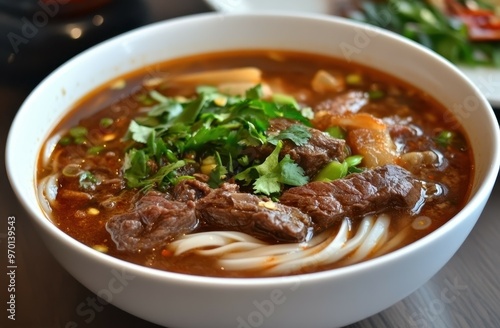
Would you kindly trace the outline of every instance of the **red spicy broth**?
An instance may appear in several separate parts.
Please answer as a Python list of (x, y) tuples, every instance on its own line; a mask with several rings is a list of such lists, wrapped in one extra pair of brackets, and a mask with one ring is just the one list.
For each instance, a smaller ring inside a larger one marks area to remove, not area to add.
[[(470, 190), (473, 169), (472, 152), (467, 137), (457, 121), (451, 121), (445, 107), (418, 89), (376, 70), (323, 56), (285, 51), (258, 50), (225, 52), (192, 56), (154, 65), (116, 79), (92, 92), (79, 101), (51, 135), (57, 143), (49, 158), (39, 158), (38, 170), (41, 203), (47, 214), (61, 230), (89, 247), (126, 261), (162, 270), (198, 275), (228, 277), (256, 277), (294, 274), (327, 270), (372, 258), (402, 247), (434, 231), (461, 210)], [(338, 234), (344, 234), (351, 251), (335, 248), (331, 240)], [(379, 237), (368, 235), (377, 229), (384, 231)], [(376, 246), (366, 248), (370, 238), (375, 238)]]

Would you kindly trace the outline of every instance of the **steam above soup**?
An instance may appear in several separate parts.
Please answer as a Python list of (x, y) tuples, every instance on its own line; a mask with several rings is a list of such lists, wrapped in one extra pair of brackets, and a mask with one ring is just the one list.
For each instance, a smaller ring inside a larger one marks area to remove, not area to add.
[(97, 250), (127, 261), (163, 270), (198, 275), (232, 277), (255, 277), (296, 274), (330, 269), (355, 263), (387, 253), (419, 239), (442, 225), (462, 208), (471, 184), (471, 150), (458, 122), (450, 120), (443, 107), (420, 91), (402, 82), (371, 69), (312, 54), (276, 51), (243, 51), (209, 54), (170, 61), (119, 78), (82, 99), (46, 143), (50, 153), (40, 157), (38, 177), (40, 203), (57, 226), (76, 239)]

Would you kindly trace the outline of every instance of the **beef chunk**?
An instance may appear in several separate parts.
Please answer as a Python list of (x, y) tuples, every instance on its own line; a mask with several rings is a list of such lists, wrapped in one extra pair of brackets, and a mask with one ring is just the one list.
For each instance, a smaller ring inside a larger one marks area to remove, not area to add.
[(116, 245), (118, 250), (125, 250), (135, 252), (145, 249), (150, 249), (172, 240), (181, 235), (192, 231), (197, 225), (197, 220), (195, 214), (195, 203), (190, 200), (183, 202), (168, 199), (159, 193), (154, 192), (148, 194), (141, 198), (133, 210), (126, 213), (113, 216), (106, 224), (106, 228)]
[(254, 195), (246, 193), (233, 192), (223, 188), (215, 190), (207, 196), (196, 203), (196, 215), (199, 220), (217, 229), (238, 231), (247, 233), (257, 238), (270, 237), (276, 240), (293, 242), (305, 240), (311, 223), (310, 218), (295, 208), (264, 200)]
[(212, 190), (207, 183), (202, 182), (195, 179), (187, 179), (181, 181), (174, 187), (173, 192), (173, 196), (175, 200), (183, 202), (191, 201), (195, 201), (209, 194)]
[[(300, 146), (295, 145), (291, 140), (283, 139), (283, 147), (280, 153), (281, 158), (287, 154), (300, 166), (304, 169), (306, 175), (310, 177), (315, 176), (320, 169), (333, 160), (343, 161), (348, 154), (348, 150), (344, 140), (334, 138), (327, 134), (319, 130), (312, 128), (308, 128), (311, 136), (307, 144)], [(302, 124), (286, 119), (273, 119), (267, 133), (271, 135), (275, 135), (295, 124)], [(275, 148), (267, 145), (262, 147), (257, 151), (260, 151), (260, 156), (267, 157), (272, 151)]]
[(349, 91), (338, 95), (333, 98), (329, 98), (317, 104), (314, 108), (315, 112), (325, 111), (333, 115), (343, 115), (347, 113), (356, 113), (364, 106), (369, 102), (369, 98), (367, 93), (363, 91)]
[(422, 201), (422, 186), (421, 182), (412, 177), (410, 173), (401, 167), (394, 165), (387, 165), (356, 174), (352, 174), (345, 178), (328, 182), (312, 182), (306, 185), (292, 188), (284, 192), (280, 199), (281, 204), (295, 207), (310, 215), (315, 225), (317, 230), (324, 230), (345, 217), (354, 218), (368, 214), (382, 211), (386, 208), (390, 207), (413, 208)]

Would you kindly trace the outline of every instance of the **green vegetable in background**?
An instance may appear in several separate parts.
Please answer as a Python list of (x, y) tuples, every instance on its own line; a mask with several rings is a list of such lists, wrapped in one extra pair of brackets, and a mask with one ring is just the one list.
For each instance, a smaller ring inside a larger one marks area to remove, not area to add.
[(470, 40), (467, 27), (463, 22), (456, 18), (447, 16), (438, 9), (426, 1), (420, 0), (413, 1), (405, 0), (390, 0), (384, 2), (362, 1), (358, 10), (350, 11), (348, 15), (351, 18), (394, 31), (431, 49), (456, 64), (475, 66), (479, 65), (486, 66), (500, 67), (500, 42), (474, 42)]

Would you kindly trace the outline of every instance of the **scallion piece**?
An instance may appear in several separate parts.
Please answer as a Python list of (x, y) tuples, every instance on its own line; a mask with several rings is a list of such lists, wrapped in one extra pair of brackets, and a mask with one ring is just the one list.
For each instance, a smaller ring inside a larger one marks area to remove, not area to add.
[(69, 164), (65, 166), (62, 171), (62, 174), (67, 177), (76, 177), (80, 175), (83, 171), (80, 166), (79, 164)]
[(300, 107), (295, 98), (289, 95), (279, 93), (275, 93), (272, 95), (272, 99), (275, 103), (284, 105), (285, 104), (291, 105), (295, 107), (295, 108), (299, 108)]
[(76, 139), (79, 138), (86, 137), (88, 132), (87, 128), (81, 126), (77, 126), (72, 128), (69, 130), (69, 135)]
[(441, 146), (446, 147), (450, 145), (453, 141), (455, 137), (455, 133), (451, 131), (445, 130), (444, 130), (439, 133), (439, 134), (435, 139), (436, 143), (437, 143)]
[(87, 154), (92, 155), (96, 155), (100, 153), (100, 152), (104, 150), (105, 147), (103, 146), (92, 146), (94, 147), (90, 147), (87, 151)]
[(102, 128), (106, 128), (112, 125), (114, 121), (113, 120), (112, 118), (106, 117), (101, 119), (99, 124)]
[(329, 134), (332, 137), (338, 139), (345, 139), (346, 135), (346, 134), (345, 130), (338, 126), (335, 126), (327, 128), (325, 132)]
[(328, 164), (315, 176), (314, 181), (328, 182), (331, 181), (342, 178), (346, 176), (348, 172), (348, 164), (345, 162), (333, 161)]
[(385, 95), (385, 93), (381, 90), (373, 90), (368, 92), (368, 95), (371, 100), (377, 100), (382, 99)]

